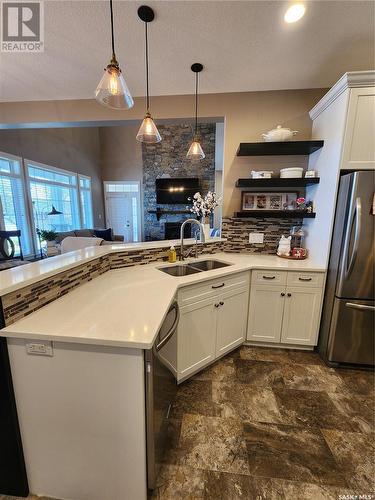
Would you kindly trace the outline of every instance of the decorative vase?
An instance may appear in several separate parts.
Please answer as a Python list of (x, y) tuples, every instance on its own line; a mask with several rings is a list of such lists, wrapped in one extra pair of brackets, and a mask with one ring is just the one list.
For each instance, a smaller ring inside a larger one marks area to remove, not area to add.
[(210, 239), (210, 217), (205, 217), (203, 220), (204, 233), (205, 237), (206, 240)]

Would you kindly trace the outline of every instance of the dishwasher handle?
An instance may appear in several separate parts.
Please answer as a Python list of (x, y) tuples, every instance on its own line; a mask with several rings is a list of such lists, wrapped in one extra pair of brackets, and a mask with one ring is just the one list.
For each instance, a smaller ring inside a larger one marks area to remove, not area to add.
[(158, 353), (168, 342), (173, 335), (177, 327), (180, 317), (180, 312), (179, 307), (177, 302), (174, 302), (170, 309), (169, 309), (168, 313), (172, 311), (173, 310), (175, 310), (175, 318), (171, 327), (168, 333), (164, 336), (162, 340), (156, 344), (155, 348)]

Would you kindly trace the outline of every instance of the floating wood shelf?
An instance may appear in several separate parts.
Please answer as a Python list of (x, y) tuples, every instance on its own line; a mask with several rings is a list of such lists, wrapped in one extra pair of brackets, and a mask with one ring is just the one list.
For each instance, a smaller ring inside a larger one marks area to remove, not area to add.
[(176, 214), (191, 214), (192, 216), (192, 212), (189, 210), (161, 210), (155, 209), (157, 210), (149, 210), (148, 213), (152, 214), (156, 214), (156, 215), (158, 222), (163, 215)]
[(313, 141), (298, 141), (276, 142), (240, 143), (239, 147), (237, 151), (237, 156), (258, 156), (281, 155), (309, 155), (322, 148), (324, 144), (324, 140), (315, 140)]
[(320, 182), (320, 178), (316, 177), (312, 178), (269, 178), (251, 179), (253, 178), (238, 179), (236, 183), (236, 187), (243, 188), (264, 188), (266, 189), (272, 187), (283, 188), (300, 187), (304, 187), (308, 185), (317, 184)]
[(237, 212), (234, 215), (235, 218), (315, 218), (316, 214), (314, 213), (308, 212), (301, 210), (251, 210), (247, 211), (243, 211)]

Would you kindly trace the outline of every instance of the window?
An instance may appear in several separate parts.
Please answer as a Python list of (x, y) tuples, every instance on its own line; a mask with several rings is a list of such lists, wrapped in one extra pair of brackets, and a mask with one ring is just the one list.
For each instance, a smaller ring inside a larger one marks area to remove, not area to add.
[[(53, 230), (57, 232), (73, 230), (79, 228), (88, 228), (93, 227), (93, 215), (91, 189), (91, 178), (86, 176), (26, 160), (9, 154), (0, 152), (0, 230), (21, 230), (21, 242), (23, 255), (31, 255), (41, 246), (36, 236), (36, 229)], [(16, 249), (16, 254), (19, 253), (18, 238), (14, 238)], [(53, 207), (60, 213), (56, 215), (50, 213)]]
[[(48, 230), (52, 229), (58, 232), (74, 230), (81, 227), (79, 206), (78, 201), (77, 178), (76, 174), (56, 169), (51, 167), (39, 165), (29, 161), (26, 161), (34, 224), (37, 229), (44, 229)], [(50, 215), (53, 206), (60, 214), (56, 215)]]
[(88, 176), (79, 175), (79, 185), (80, 199), (82, 219), (82, 228), (93, 228), (93, 212), (92, 205), (91, 184), (91, 180)]
[[(5, 153), (0, 153), (0, 225), (2, 230), (21, 230), (21, 240), (22, 250), (25, 255), (32, 254), (32, 245), (29, 228), (26, 208), (24, 184), (22, 174), (22, 167), (21, 158), (16, 157)], [(16, 251), (16, 255), (19, 255), (18, 238), (14, 238), (15, 247)]]

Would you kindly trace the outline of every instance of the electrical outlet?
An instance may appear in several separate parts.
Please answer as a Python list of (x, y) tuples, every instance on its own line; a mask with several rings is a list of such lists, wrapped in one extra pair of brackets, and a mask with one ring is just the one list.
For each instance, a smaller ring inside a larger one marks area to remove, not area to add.
[(249, 243), (263, 243), (264, 241), (264, 233), (260, 233), (252, 232), (253, 233), (249, 233)]
[(25, 347), (26, 345), (26, 350), (27, 354), (41, 355), (48, 356), (53, 356), (53, 348), (52, 341), (37, 341), (35, 342), (26, 342)]

